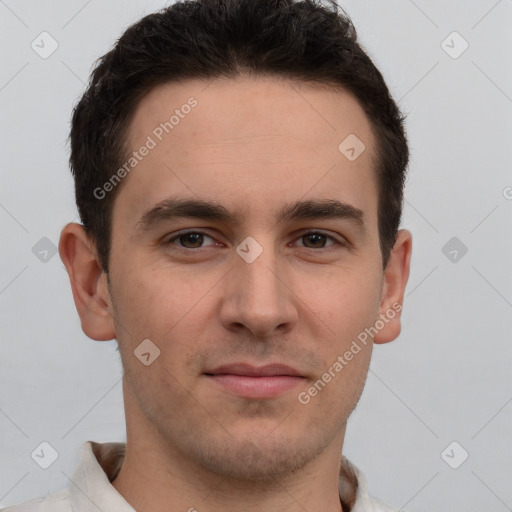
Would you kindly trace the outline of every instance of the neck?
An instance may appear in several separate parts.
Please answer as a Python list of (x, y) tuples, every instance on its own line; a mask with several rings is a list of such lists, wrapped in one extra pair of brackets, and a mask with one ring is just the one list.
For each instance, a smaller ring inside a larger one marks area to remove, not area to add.
[(130, 505), (139, 512), (219, 512), (232, 509), (235, 503), (247, 512), (268, 512), (272, 511), (289, 512), (345, 512), (340, 502), (338, 481), (341, 462), (341, 449), (339, 443), (335, 446), (328, 446), (324, 452), (306, 466), (291, 474), (265, 482), (245, 481), (211, 473), (179, 455), (176, 451), (148, 441), (148, 437), (137, 436), (133, 438), (127, 434), (126, 454), (121, 469), (112, 484)]
[(337, 478), (328, 480), (311, 466), (292, 476), (276, 480), (272, 483), (260, 484), (253, 482), (234, 481), (228, 478), (215, 475), (205, 475), (200, 469), (192, 472), (183, 471), (183, 465), (178, 469), (175, 464), (168, 461), (162, 461), (157, 453), (148, 451), (141, 453), (135, 448), (127, 446), (126, 457), (120, 472), (112, 484), (131, 506), (139, 512), (176, 512), (180, 511), (199, 512), (218, 512), (232, 509), (235, 503), (248, 512), (268, 512), (272, 511), (289, 512), (326, 512), (343, 512), (339, 496)]

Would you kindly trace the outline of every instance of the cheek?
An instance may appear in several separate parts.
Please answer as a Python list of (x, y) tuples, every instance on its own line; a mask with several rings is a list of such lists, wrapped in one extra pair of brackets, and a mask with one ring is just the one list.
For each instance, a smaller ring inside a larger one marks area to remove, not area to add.
[(161, 361), (166, 360), (170, 369), (180, 359), (193, 351), (208, 325), (211, 327), (213, 307), (211, 301), (213, 294), (209, 293), (219, 280), (219, 276), (205, 274), (198, 277), (197, 271), (188, 273), (178, 272), (169, 266), (163, 269), (161, 265), (157, 268), (151, 268), (145, 271), (138, 271), (134, 268), (117, 276), (115, 320), (118, 326), (116, 332), (123, 345), (132, 351), (145, 339), (151, 339), (161, 350)]
[(125, 321), (135, 327), (137, 331), (151, 333), (171, 328), (192, 306), (193, 294), (189, 293), (181, 278), (171, 271), (167, 272), (161, 269), (142, 270), (142, 264), (139, 270), (134, 267), (118, 276), (117, 299), (119, 306), (118, 311), (121, 321)]
[[(173, 396), (176, 403), (187, 398), (186, 392), (182, 397), (183, 385), (189, 378), (195, 367), (184, 362), (189, 360), (199, 333), (196, 320), (201, 303), (197, 304), (199, 298), (206, 294), (197, 290), (193, 291), (187, 288), (175, 273), (152, 270), (137, 273), (133, 270), (129, 279), (118, 276), (116, 319), (116, 331), (124, 367), (131, 375), (131, 381), (136, 390), (136, 395), (142, 399), (153, 400), (150, 390), (158, 389), (161, 396)], [(150, 339), (157, 349), (151, 345), (144, 351), (150, 351), (151, 357), (159, 351), (157, 356), (147, 367), (134, 355), (145, 339)]]
[[(318, 375), (320, 382), (316, 381), (316, 388), (321, 390), (322, 397), (318, 402), (318, 406), (327, 409), (338, 410), (342, 416), (346, 418), (356, 403), (361, 393), (365, 383), (373, 347), (372, 339), (367, 333), (366, 329), (372, 325), (378, 315), (378, 294), (374, 285), (365, 285), (351, 286), (345, 283), (344, 287), (331, 288), (319, 296), (315, 307), (320, 311), (326, 311), (324, 323), (328, 328), (325, 340), (316, 337), (314, 341), (314, 349), (323, 362), (322, 374)], [(309, 389), (314, 394), (316, 390)]]
[(336, 338), (338, 349), (349, 340), (355, 337), (366, 328), (373, 324), (378, 315), (380, 299), (380, 291), (381, 279), (376, 271), (372, 273), (371, 269), (367, 268), (362, 271), (358, 269), (351, 269), (336, 272), (322, 280), (322, 286), (317, 286), (313, 294), (309, 293), (304, 296), (310, 298), (306, 300), (312, 311), (329, 327), (328, 333)]

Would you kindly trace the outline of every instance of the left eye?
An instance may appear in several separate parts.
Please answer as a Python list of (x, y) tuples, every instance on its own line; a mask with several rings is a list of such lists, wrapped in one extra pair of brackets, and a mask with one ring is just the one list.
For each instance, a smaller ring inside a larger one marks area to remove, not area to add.
[[(341, 243), (333, 237), (320, 232), (312, 232), (314, 231), (303, 234), (297, 240), (308, 240), (307, 244), (308, 243), (312, 242), (313, 246), (305, 246), (308, 248), (323, 248), (327, 246), (323, 245), (328, 239), (332, 242), (337, 243), (341, 245)], [(319, 243), (322, 245), (319, 247)]]
[[(181, 248), (190, 249), (202, 249), (205, 238), (212, 240), (214, 243), (209, 245), (216, 245), (217, 243), (214, 239), (205, 233), (200, 231), (191, 231), (181, 232), (169, 239), (166, 243), (166, 245), (170, 245), (178, 241)], [(306, 243), (303, 247), (314, 249), (321, 249), (334, 244), (344, 245), (343, 243), (332, 236), (316, 231), (305, 233), (296, 239), (301, 240)], [(331, 244), (326, 245), (327, 241), (331, 241)]]

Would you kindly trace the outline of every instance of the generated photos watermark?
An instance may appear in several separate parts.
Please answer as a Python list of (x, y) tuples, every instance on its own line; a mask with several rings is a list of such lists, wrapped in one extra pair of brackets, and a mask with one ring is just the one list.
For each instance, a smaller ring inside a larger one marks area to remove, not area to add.
[(386, 324), (396, 316), (402, 309), (401, 303), (394, 303), (386, 312), (381, 314), (378, 320), (370, 327), (366, 328), (357, 335), (357, 340), (353, 340), (349, 349), (345, 351), (343, 355), (339, 355), (336, 360), (322, 376), (311, 386), (306, 390), (298, 394), (298, 399), (299, 403), (306, 405), (330, 382), (337, 376), (362, 349), (361, 344), (366, 346), (369, 340), (371, 341), (376, 334), (384, 328)]
[(153, 129), (152, 134), (147, 136), (145, 143), (136, 151), (133, 151), (132, 154), (120, 168), (100, 187), (94, 189), (93, 194), (97, 200), (101, 200), (105, 198), (108, 192), (111, 192), (121, 181), (125, 177), (162, 141), (165, 135), (170, 133), (191, 111), (198, 103), (194, 97), (190, 97), (180, 108), (175, 109), (173, 113), (168, 120), (161, 123)]

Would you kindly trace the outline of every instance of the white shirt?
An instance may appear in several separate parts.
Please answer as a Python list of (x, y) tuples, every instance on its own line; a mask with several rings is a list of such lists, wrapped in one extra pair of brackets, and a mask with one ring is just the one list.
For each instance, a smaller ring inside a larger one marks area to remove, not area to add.
[[(68, 488), (43, 497), (5, 508), (0, 512), (99, 512), (135, 512), (135, 510), (111, 484), (119, 472), (124, 458), (125, 448), (125, 443), (99, 443), (88, 441), (82, 446), (79, 465), (74, 473)], [(399, 512), (394, 508), (379, 500), (368, 497), (365, 478), (359, 469), (343, 457), (339, 480), (340, 499), (346, 512)]]

